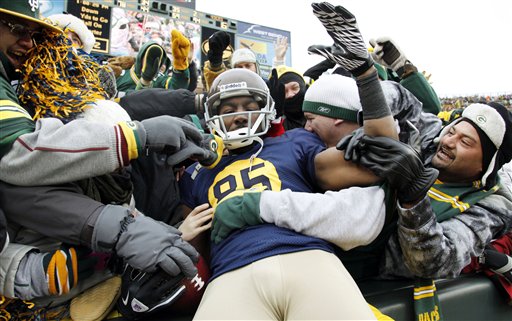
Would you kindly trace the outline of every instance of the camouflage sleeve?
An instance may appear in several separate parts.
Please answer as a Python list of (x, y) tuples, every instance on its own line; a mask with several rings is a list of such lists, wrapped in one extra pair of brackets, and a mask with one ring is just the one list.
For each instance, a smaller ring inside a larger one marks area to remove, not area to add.
[(396, 234), (390, 240), (387, 247), (383, 271), (383, 276), (402, 276), (409, 277), (413, 275), (428, 278), (453, 278), (459, 275), (462, 269), (471, 262), (471, 257), (478, 256), (482, 253), (485, 245), (495, 238), (509, 230), (512, 222), (512, 204), (508, 196), (497, 193), (487, 197), (461, 214), (442, 222), (437, 222), (428, 198), (428, 196), (411, 209), (398, 208), (399, 214), (398, 228)]

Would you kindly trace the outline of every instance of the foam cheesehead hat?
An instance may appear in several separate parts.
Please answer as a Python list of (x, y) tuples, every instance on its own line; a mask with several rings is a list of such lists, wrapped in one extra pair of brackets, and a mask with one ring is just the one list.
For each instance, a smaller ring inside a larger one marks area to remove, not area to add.
[(246, 62), (254, 63), (256, 66), (256, 70), (257, 74), (260, 74), (260, 70), (258, 61), (257, 61), (255, 53), (251, 50), (247, 48), (241, 48), (234, 51), (231, 57), (231, 67), (234, 68), (237, 63)]
[(36, 0), (0, 0), (0, 13), (2, 13), (20, 18), (26, 20), (34, 22), (38, 24), (45, 29), (49, 29), (53, 31), (62, 32), (60, 28), (40, 19), (39, 12), (39, 8), (42, 1)]
[(63, 30), (67, 29), (75, 33), (79, 37), (83, 47), (82, 49), (87, 53), (90, 54), (93, 47), (95, 43), (95, 36), (88, 28), (85, 24), (84, 21), (70, 14), (66, 14), (55, 14), (50, 16), (49, 15), (47, 19)]
[(306, 92), (302, 108), (303, 112), (308, 112), (332, 118), (342, 119), (357, 123), (358, 121), (358, 114), (362, 109), (359, 97), (358, 88), (354, 79), (350, 77), (343, 76), (338, 74), (331, 74), (322, 76), (312, 84)]
[[(478, 103), (472, 104), (465, 108), (461, 116), (444, 127), (439, 136), (440, 138), (447, 134), (450, 128), (461, 121), (467, 121), (475, 127), (480, 137), (483, 153), (491, 151), (492, 155), (483, 155), (483, 166), (488, 166), (483, 169), (483, 174), (481, 180), (484, 187), (488, 189), (496, 184), (496, 178), (498, 170), (505, 164), (511, 161), (512, 157), (512, 115), (503, 105), (492, 102), (490, 103)], [(494, 146), (487, 146), (490, 144)]]

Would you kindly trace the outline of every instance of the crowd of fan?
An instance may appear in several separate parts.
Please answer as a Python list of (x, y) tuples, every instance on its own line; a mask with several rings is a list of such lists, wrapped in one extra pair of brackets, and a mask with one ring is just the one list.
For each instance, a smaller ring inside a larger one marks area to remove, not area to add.
[(508, 109), (512, 109), (512, 93), (508, 93), (506, 94), (478, 95), (440, 98), (442, 105), (442, 110), (447, 111), (459, 108), (467, 107), (469, 104), (485, 101), (487, 102), (492, 101), (498, 102), (503, 105)]

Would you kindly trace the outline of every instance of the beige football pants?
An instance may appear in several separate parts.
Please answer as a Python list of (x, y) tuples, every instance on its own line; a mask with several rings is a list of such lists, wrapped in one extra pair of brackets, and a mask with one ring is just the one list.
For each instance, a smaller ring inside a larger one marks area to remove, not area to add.
[(339, 259), (333, 254), (319, 250), (308, 250), (265, 258), (249, 265), (224, 274), (212, 281), (207, 287), (199, 307), (193, 320), (376, 320), (374, 316), (356, 284)]

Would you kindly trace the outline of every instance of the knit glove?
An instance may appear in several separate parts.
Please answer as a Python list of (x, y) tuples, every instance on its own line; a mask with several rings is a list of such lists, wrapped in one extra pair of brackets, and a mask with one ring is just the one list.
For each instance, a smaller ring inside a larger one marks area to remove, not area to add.
[(438, 170), (431, 168), (425, 168), (419, 154), (410, 146), (392, 138), (384, 137), (372, 137), (364, 135), (360, 140), (360, 164), (368, 168), (378, 176), (384, 178), (389, 182), (390, 186), (398, 191), (398, 199), (402, 204), (416, 201), (424, 197), (437, 178), (438, 174)]
[(242, 191), (243, 195), (231, 196), (223, 199), (215, 208), (211, 234), (211, 240), (216, 244), (218, 244), (233, 232), (248, 226), (258, 225), (264, 223), (260, 216), (259, 206), (261, 195), (261, 190), (249, 191)]
[(207, 55), (209, 62), (212, 67), (217, 67), (222, 64), (222, 59), (224, 50), (229, 46), (230, 42), (230, 37), (228, 33), (224, 31), (217, 31), (208, 38), (209, 49)]
[(166, 56), (164, 48), (158, 44), (154, 43), (147, 48), (146, 49), (144, 54), (142, 63), (141, 76), (144, 80), (148, 81), (152, 81), (157, 75), (160, 70), (161, 65), (165, 62)]
[(314, 15), (318, 18), (334, 41), (334, 45), (329, 47), (325, 46), (311, 46), (308, 50), (309, 53), (315, 53), (335, 62), (345, 69), (349, 71), (356, 77), (362, 74), (373, 66), (373, 60), (366, 48), (365, 43), (358, 28), (356, 20), (352, 13), (341, 6), (334, 6), (326, 1), (319, 3), (312, 3), (313, 11)]
[(384, 66), (389, 68), (398, 73), (400, 68), (404, 66), (408, 60), (401, 49), (397, 46), (391, 38), (387, 37), (382, 37), (375, 40), (372, 38), (369, 42), (374, 49), (371, 54), (374, 60), (378, 63)]
[(353, 161), (351, 162), (359, 163), (361, 150), (359, 148), (361, 139), (364, 135), (364, 128), (360, 127), (352, 132), (351, 134), (344, 137), (337, 143), (336, 148), (340, 150), (344, 151), (344, 159), (348, 161)]
[(479, 263), (484, 267), (488, 268), (495, 273), (500, 275), (504, 277), (509, 283), (512, 283), (512, 257), (504, 253), (499, 252), (495, 250), (491, 245), (485, 248), (483, 254), (479, 258)]
[(190, 40), (185, 37), (180, 31), (174, 29), (171, 31), (172, 43), (171, 47), (173, 58), (173, 68), (176, 70), (183, 70), (187, 69), (189, 65), (188, 61), (188, 57), (191, 45)]
[(92, 275), (94, 271), (93, 267), (97, 262), (97, 258), (89, 256), (91, 251), (82, 247), (77, 248), (63, 245), (59, 250), (45, 254), (42, 258), (43, 269), (46, 275), (46, 279), (48, 286), (49, 295), (62, 295), (68, 293), (71, 289), (77, 285), (79, 279), (84, 279)]
[(285, 92), (285, 88), (284, 84), (279, 81), (277, 71), (277, 70), (273, 68), (270, 77), (267, 82), (268, 89), (269, 87), (270, 94), (274, 101), (276, 113), (276, 118), (280, 117), (284, 114)]

